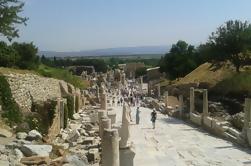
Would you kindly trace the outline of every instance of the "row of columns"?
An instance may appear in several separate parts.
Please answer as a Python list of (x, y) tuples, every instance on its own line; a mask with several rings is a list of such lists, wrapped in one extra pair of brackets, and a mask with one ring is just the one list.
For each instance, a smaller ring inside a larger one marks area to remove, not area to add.
[[(128, 143), (129, 142), (130, 132), (130, 110), (131, 112), (129, 105), (125, 102), (123, 106), (122, 122), (122, 126), (120, 127), (113, 126), (116, 120), (116, 113), (115, 113), (111, 111), (107, 111), (107, 109), (103, 109), (103, 104), (106, 103), (106, 98), (102, 94), (101, 99), (101, 110), (98, 111), (99, 131), (99, 135), (101, 139), (102, 155), (102, 166), (120, 166), (127, 165), (127, 163), (122, 160), (120, 160), (120, 148), (124, 153), (125, 149), (127, 151), (130, 146)], [(130, 162), (133, 161), (135, 154), (133, 151), (129, 150), (130, 151), (125, 153), (128, 155), (129, 153), (131, 157)]]

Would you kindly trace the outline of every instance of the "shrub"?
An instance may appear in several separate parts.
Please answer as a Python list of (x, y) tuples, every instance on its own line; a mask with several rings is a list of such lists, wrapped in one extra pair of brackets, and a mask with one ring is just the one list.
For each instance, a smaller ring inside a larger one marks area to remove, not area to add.
[(52, 125), (54, 117), (55, 117), (56, 108), (57, 104), (57, 101), (53, 100), (49, 101), (48, 107), (47, 112), (48, 110), (48, 115), (49, 125)]
[(21, 122), (22, 120), (22, 114), (20, 111), (18, 106), (14, 100), (12, 96), (11, 90), (9, 85), (5, 77), (4, 76), (0, 76), (0, 103), (2, 106), (2, 108), (4, 111), (2, 115), (5, 118), (7, 118), (7, 123), (11, 126), (16, 123), (16, 124)]
[(79, 107), (79, 96), (76, 96), (75, 103), (75, 112), (78, 112), (80, 108)]
[(67, 98), (67, 102), (68, 114), (68, 118), (72, 119), (73, 118), (74, 110), (74, 96), (70, 95), (68, 95)]
[(64, 127), (65, 129), (68, 125), (68, 109), (67, 104), (64, 104)]

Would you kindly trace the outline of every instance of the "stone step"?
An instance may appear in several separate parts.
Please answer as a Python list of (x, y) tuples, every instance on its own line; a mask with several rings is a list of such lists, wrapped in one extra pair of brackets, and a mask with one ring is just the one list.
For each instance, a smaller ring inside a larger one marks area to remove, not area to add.
[(227, 131), (228, 132), (235, 136), (236, 137), (238, 137), (240, 134), (241, 133), (237, 130), (233, 128), (228, 128)]
[(226, 131), (225, 133), (224, 131), (224, 136), (231, 141), (237, 142), (235, 141), (237, 141), (237, 137), (236, 137), (230, 133)]

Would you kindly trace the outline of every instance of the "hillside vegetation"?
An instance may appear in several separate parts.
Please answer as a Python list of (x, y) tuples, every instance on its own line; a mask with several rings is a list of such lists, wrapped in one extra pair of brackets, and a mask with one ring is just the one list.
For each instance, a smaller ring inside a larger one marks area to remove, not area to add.
[(41, 64), (36, 71), (41, 75), (46, 77), (50, 77), (66, 81), (66, 82), (70, 83), (76, 87), (81, 88), (79, 89), (84, 89), (90, 84), (86, 81), (84, 81), (80, 78), (76, 76), (71, 74), (68, 70), (60, 68), (55, 68), (51, 67)]
[(210, 91), (210, 94), (217, 95), (224, 97), (224, 96), (242, 99), (244, 99), (244, 97), (251, 97), (251, 68), (248, 66), (244, 68), (241, 68), (241, 72), (236, 72), (234, 67), (231, 63), (227, 62), (228, 63), (222, 63), (217, 65), (210, 63), (205, 63), (201, 65), (190, 73), (185, 76), (185, 77), (177, 79), (174, 81), (170, 81), (166, 80), (165, 82), (162, 82), (162, 86), (172, 85), (175, 86), (179, 86), (191, 84), (206, 84)]
[(42, 64), (40, 64), (38, 68), (34, 70), (23, 70), (19, 69), (9, 68), (0, 67), (0, 75), (3, 74), (17, 73), (24, 74), (29, 73), (36, 74), (41, 76), (53, 78), (66, 81), (67, 82), (81, 89), (84, 89), (88, 87), (89, 85), (88, 81), (83, 80), (80, 78), (76, 76), (71, 74), (68, 70), (60, 68), (56, 68), (47, 66)]

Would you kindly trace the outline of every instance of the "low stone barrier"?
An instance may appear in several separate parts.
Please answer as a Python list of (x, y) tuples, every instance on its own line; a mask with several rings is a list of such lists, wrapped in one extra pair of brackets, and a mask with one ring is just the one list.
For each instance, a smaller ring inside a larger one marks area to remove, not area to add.
[(193, 113), (190, 113), (190, 118), (191, 122), (192, 122), (197, 125), (201, 126), (202, 124), (202, 116), (201, 115), (197, 115)]

